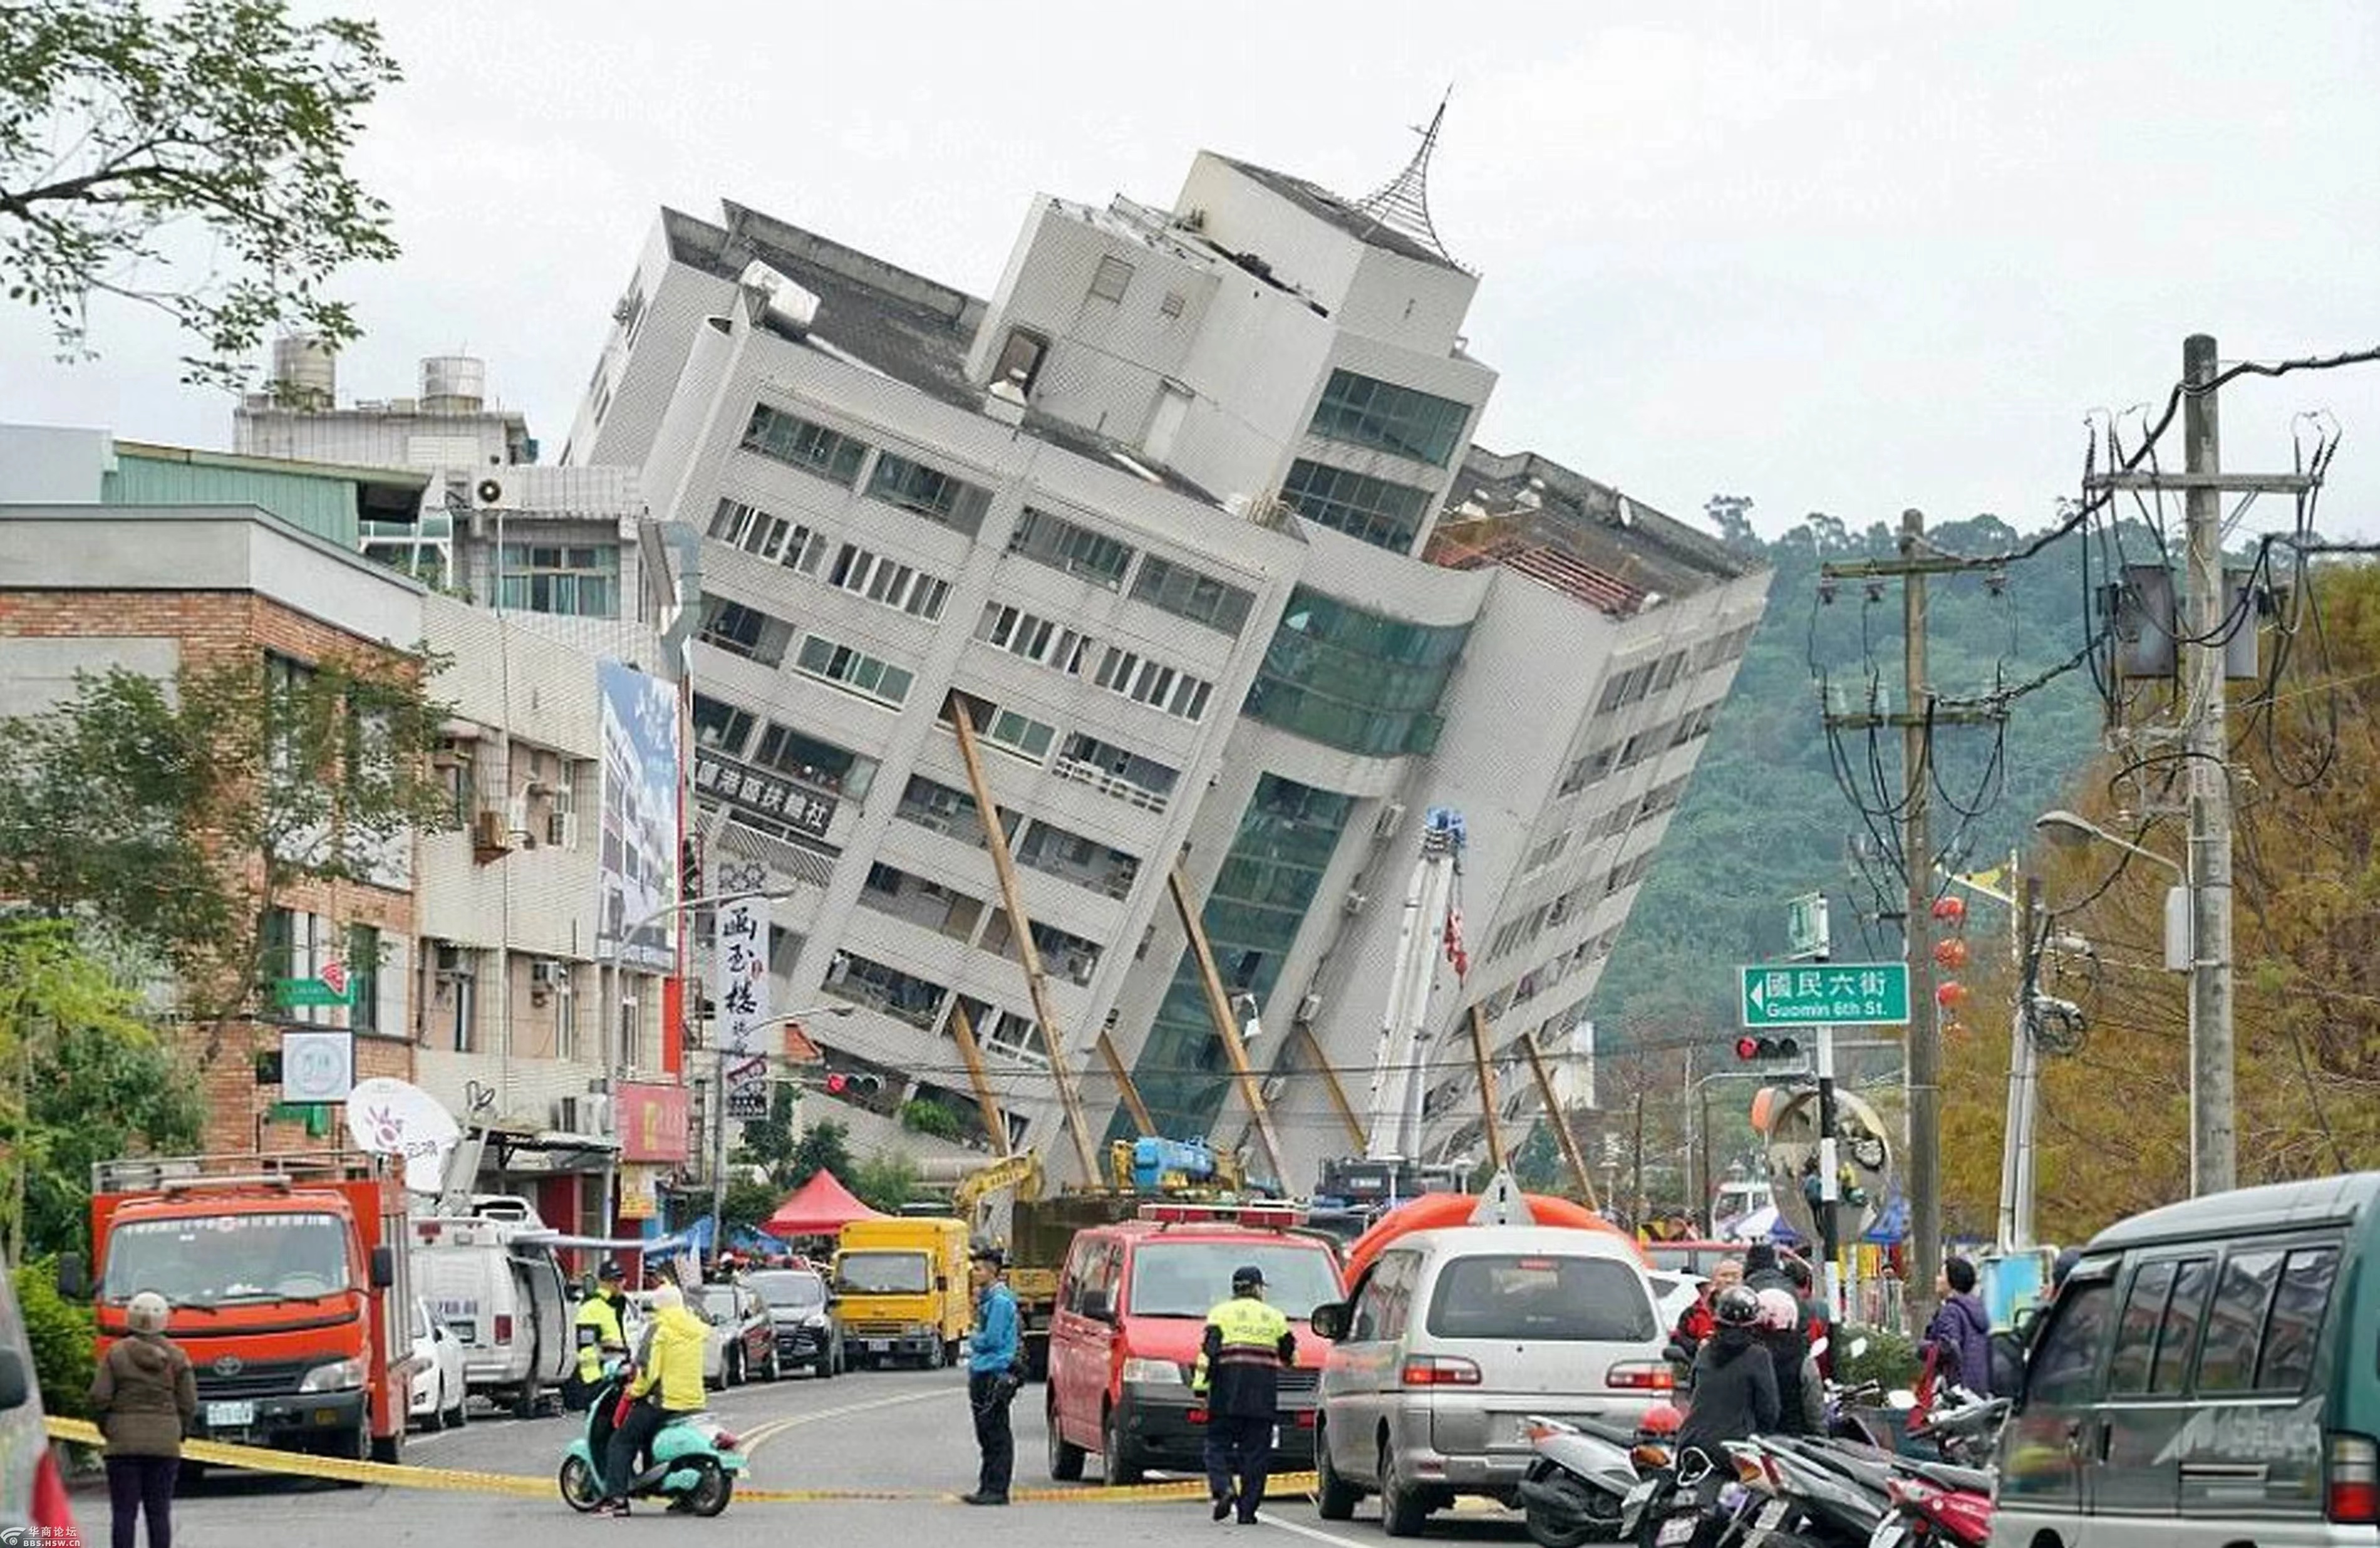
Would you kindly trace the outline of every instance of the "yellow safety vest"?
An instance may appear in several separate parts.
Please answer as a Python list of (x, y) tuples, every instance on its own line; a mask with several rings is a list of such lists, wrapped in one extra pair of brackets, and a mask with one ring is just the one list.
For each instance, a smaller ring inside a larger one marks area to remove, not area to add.
[[(1280, 1310), (1257, 1297), (1236, 1296), (1213, 1307), (1206, 1320), (1207, 1325), (1220, 1332), (1221, 1361), (1226, 1365), (1242, 1363), (1259, 1364), (1277, 1368), (1281, 1363), (1279, 1349), (1281, 1340), (1292, 1333), (1290, 1322)], [(1208, 1360), (1202, 1343), (1192, 1383), (1194, 1396), (1206, 1396), (1209, 1383)]]
[(625, 1352), (625, 1335), (616, 1306), (611, 1298), (600, 1292), (583, 1298), (575, 1318), (578, 1346), (577, 1371), (582, 1381), (591, 1383), (601, 1380), (606, 1351)]

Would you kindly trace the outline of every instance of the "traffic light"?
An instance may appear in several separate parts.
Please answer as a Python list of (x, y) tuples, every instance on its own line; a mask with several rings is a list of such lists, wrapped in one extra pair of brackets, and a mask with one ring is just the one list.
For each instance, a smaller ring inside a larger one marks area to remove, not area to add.
[(1738, 1038), (1735, 1043), (1735, 1052), (1739, 1061), (1750, 1063), (1799, 1058), (1801, 1051), (1797, 1041), (1791, 1037), (1765, 1037), (1747, 1033)]
[(871, 1097), (880, 1093), (882, 1087), (881, 1078), (871, 1074), (852, 1074), (839, 1071), (831, 1073), (825, 1078), (824, 1088), (829, 1094), (840, 1097)]

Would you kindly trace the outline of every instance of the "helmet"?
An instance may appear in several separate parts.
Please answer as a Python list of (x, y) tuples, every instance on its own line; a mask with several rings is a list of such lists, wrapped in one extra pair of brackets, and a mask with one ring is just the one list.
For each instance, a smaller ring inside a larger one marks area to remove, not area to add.
[(1741, 1285), (1733, 1285), (1720, 1291), (1714, 1300), (1712, 1310), (1715, 1320), (1722, 1326), (1752, 1327), (1759, 1323), (1762, 1308), (1760, 1295)]
[(1660, 1403), (1649, 1408), (1641, 1418), (1639, 1427), (1639, 1437), (1658, 1437), (1676, 1434), (1681, 1426), (1682, 1417), (1678, 1408), (1667, 1403)]
[(656, 1312), (683, 1310), (685, 1305), (683, 1293), (674, 1286), (665, 1284), (652, 1292), (651, 1303)]
[(1800, 1305), (1788, 1291), (1772, 1287), (1756, 1292), (1758, 1326), (1767, 1331), (1788, 1331), (1798, 1325), (1801, 1316)]

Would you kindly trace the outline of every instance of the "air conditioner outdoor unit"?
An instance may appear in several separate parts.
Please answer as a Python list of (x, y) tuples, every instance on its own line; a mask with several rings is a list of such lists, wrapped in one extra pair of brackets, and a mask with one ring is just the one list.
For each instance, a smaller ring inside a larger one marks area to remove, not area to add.
[(1345, 913), (1350, 916), (1359, 915), (1367, 908), (1369, 900), (1367, 894), (1361, 891), (1352, 890), (1346, 894), (1342, 906)]
[(462, 949), (454, 943), (435, 943), (433, 961), (435, 976), (442, 978), (454, 978), (462, 976), (466, 971)]
[(509, 833), (524, 848), (535, 848), (538, 843), (538, 836), (530, 823), (528, 794), (523, 793), (515, 796), (508, 801), (505, 815), (506, 825)]
[(1381, 807), (1375, 823), (1374, 837), (1384, 839), (1392, 836), (1402, 830), (1407, 807), (1401, 801), (1390, 800)]
[(475, 814), (473, 828), (473, 844), (475, 849), (484, 854), (508, 852), (513, 847), (512, 834), (506, 823), (506, 814), (492, 808), (483, 808)]
[(473, 487), (473, 497), (475, 505), (482, 508), (491, 508), (505, 505), (507, 493), (504, 481), (494, 476), (483, 476), (476, 481)]
[(591, 1100), (574, 1096), (565, 1096), (552, 1100), (551, 1127), (557, 1131), (567, 1133), (584, 1132), (581, 1127), (582, 1109), (585, 1102)]
[(1299, 1004), (1293, 1020), (1302, 1024), (1310, 1024), (1318, 1019), (1323, 1006), (1322, 997), (1318, 993), (1306, 993)]
[(542, 989), (551, 989), (567, 985), (568, 977), (565, 964), (558, 960), (549, 959), (535, 959), (530, 966), (531, 985)]
[(613, 1132), (613, 1102), (608, 1095), (590, 1095), (579, 1100), (580, 1105), (579, 1115), (585, 1127), (581, 1132), (596, 1136), (606, 1136)]

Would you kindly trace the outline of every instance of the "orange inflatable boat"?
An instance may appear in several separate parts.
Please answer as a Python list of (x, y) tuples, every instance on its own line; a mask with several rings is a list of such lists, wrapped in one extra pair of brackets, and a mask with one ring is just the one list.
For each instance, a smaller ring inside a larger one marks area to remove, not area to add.
[[(1351, 1286), (1386, 1246), (1411, 1232), (1467, 1225), (1482, 1201), (1478, 1196), (1434, 1192), (1407, 1201), (1385, 1215), (1350, 1246), (1345, 1256), (1345, 1280)], [(1535, 1225), (1603, 1231), (1633, 1242), (1629, 1234), (1577, 1202), (1561, 1197), (1531, 1193), (1522, 1195)], [(1635, 1244), (1640, 1262), (1650, 1267), (1641, 1244)]]

